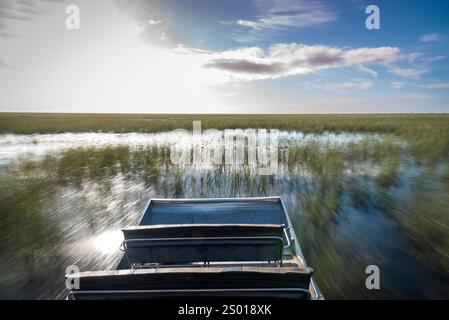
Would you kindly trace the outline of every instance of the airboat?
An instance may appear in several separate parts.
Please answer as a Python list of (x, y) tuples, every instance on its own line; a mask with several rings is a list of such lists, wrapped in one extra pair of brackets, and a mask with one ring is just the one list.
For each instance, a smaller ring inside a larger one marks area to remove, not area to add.
[(113, 270), (80, 272), (66, 275), (68, 281), (77, 280), (79, 286), (71, 289), (68, 295), (69, 300), (96, 300), (108, 299), (131, 300), (150, 299), (154, 300), (177, 299), (221, 299), (225, 298), (315, 300), (324, 298), (312, 276), (314, 271), (306, 263), (285, 207), (280, 197), (266, 197), (262, 198), (178, 199), (150, 199), (138, 225), (122, 228), (124, 239), (120, 249), (124, 252)]

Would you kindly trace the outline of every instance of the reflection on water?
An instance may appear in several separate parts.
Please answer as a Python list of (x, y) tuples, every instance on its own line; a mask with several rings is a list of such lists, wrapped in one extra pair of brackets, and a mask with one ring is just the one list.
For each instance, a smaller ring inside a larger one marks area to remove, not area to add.
[[(34, 134), (28, 135), (6, 134), (0, 135), (0, 164), (6, 164), (24, 155), (28, 155), (34, 157), (43, 156), (49, 153), (58, 152), (65, 150), (83, 147), (93, 147), (97, 148), (104, 147), (116, 147), (120, 146), (135, 149), (152, 146), (159, 147), (166, 146), (174, 143), (187, 145), (190, 141), (191, 135), (182, 134), (174, 132), (164, 132), (162, 133), (125, 133), (121, 134), (109, 133), (74, 133), (52, 134)], [(281, 147), (304, 145), (312, 141), (318, 141), (323, 145), (336, 145), (351, 142), (359, 142), (366, 138), (368, 134), (343, 134), (325, 133), (320, 135), (304, 134), (300, 132), (292, 131), (282, 131), (279, 135), (282, 143)], [(371, 134), (370, 139), (380, 139), (383, 135)]]
[[(281, 195), (292, 218), (308, 263), (314, 267), (319, 285), (327, 298), (449, 298), (449, 244), (448, 219), (449, 171), (444, 163), (429, 168), (418, 164), (409, 153), (407, 144), (390, 136), (358, 134), (303, 134), (299, 132), (281, 132), (279, 139), (279, 170), (275, 176), (262, 176), (251, 166), (186, 167), (173, 165), (170, 160), (169, 145), (190, 137), (172, 133), (142, 134), (106, 134), (0, 135), (0, 298), (62, 298), (66, 295), (63, 275), (67, 266), (75, 264), (82, 270), (102, 270), (112, 268), (120, 256), (119, 246), (122, 240), (121, 227), (137, 223), (150, 197), (169, 198), (233, 197)], [(371, 292), (365, 288), (365, 267), (371, 264), (379, 265), (381, 272), (381, 290)]]
[(111, 231), (107, 231), (99, 235), (95, 236), (94, 240), (93, 240), (96, 251), (97, 250), (102, 253), (110, 254), (116, 252), (117, 249), (120, 245), (124, 239), (123, 234), (120, 230), (115, 230)]

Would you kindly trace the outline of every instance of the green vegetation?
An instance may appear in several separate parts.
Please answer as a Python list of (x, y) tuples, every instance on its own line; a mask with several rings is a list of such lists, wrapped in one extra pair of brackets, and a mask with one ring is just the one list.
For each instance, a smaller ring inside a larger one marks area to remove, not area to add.
[(321, 133), (326, 131), (337, 132), (351, 132), (392, 133), (411, 143), (413, 152), (424, 160), (435, 163), (449, 155), (449, 114), (399, 114), (365, 115), (358, 114), (348, 115), (175, 115), (129, 114), (61, 114), (17, 113), (0, 113), (0, 133), (18, 133), (22, 134), (45, 133), (78, 132), (152, 132), (169, 131), (179, 128), (192, 129), (192, 120), (201, 120), (203, 129), (213, 128), (220, 129), (247, 128), (276, 128), (282, 130), (296, 130), (308, 133)]

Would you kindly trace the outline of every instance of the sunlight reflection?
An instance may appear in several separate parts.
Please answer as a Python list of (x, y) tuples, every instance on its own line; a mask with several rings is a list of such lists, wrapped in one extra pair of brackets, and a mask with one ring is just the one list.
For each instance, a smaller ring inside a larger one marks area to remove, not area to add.
[(123, 234), (121, 230), (115, 230), (113, 231), (109, 231), (102, 233), (95, 237), (94, 242), (95, 248), (103, 253), (108, 253), (106, 254), (112, 253), (117, 251), (124, 238), (123, 239)]

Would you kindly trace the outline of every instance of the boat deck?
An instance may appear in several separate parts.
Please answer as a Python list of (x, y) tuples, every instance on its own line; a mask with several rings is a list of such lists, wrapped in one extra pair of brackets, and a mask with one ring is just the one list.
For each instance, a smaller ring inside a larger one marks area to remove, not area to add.
[(258, 199), (215, 199), (169, 200), (157, 199), (151, 200), (139, 224), (140, 225), (188, 224), (280, 224), (289, 225), (281, 202), (279, 198), (260, 198)]

